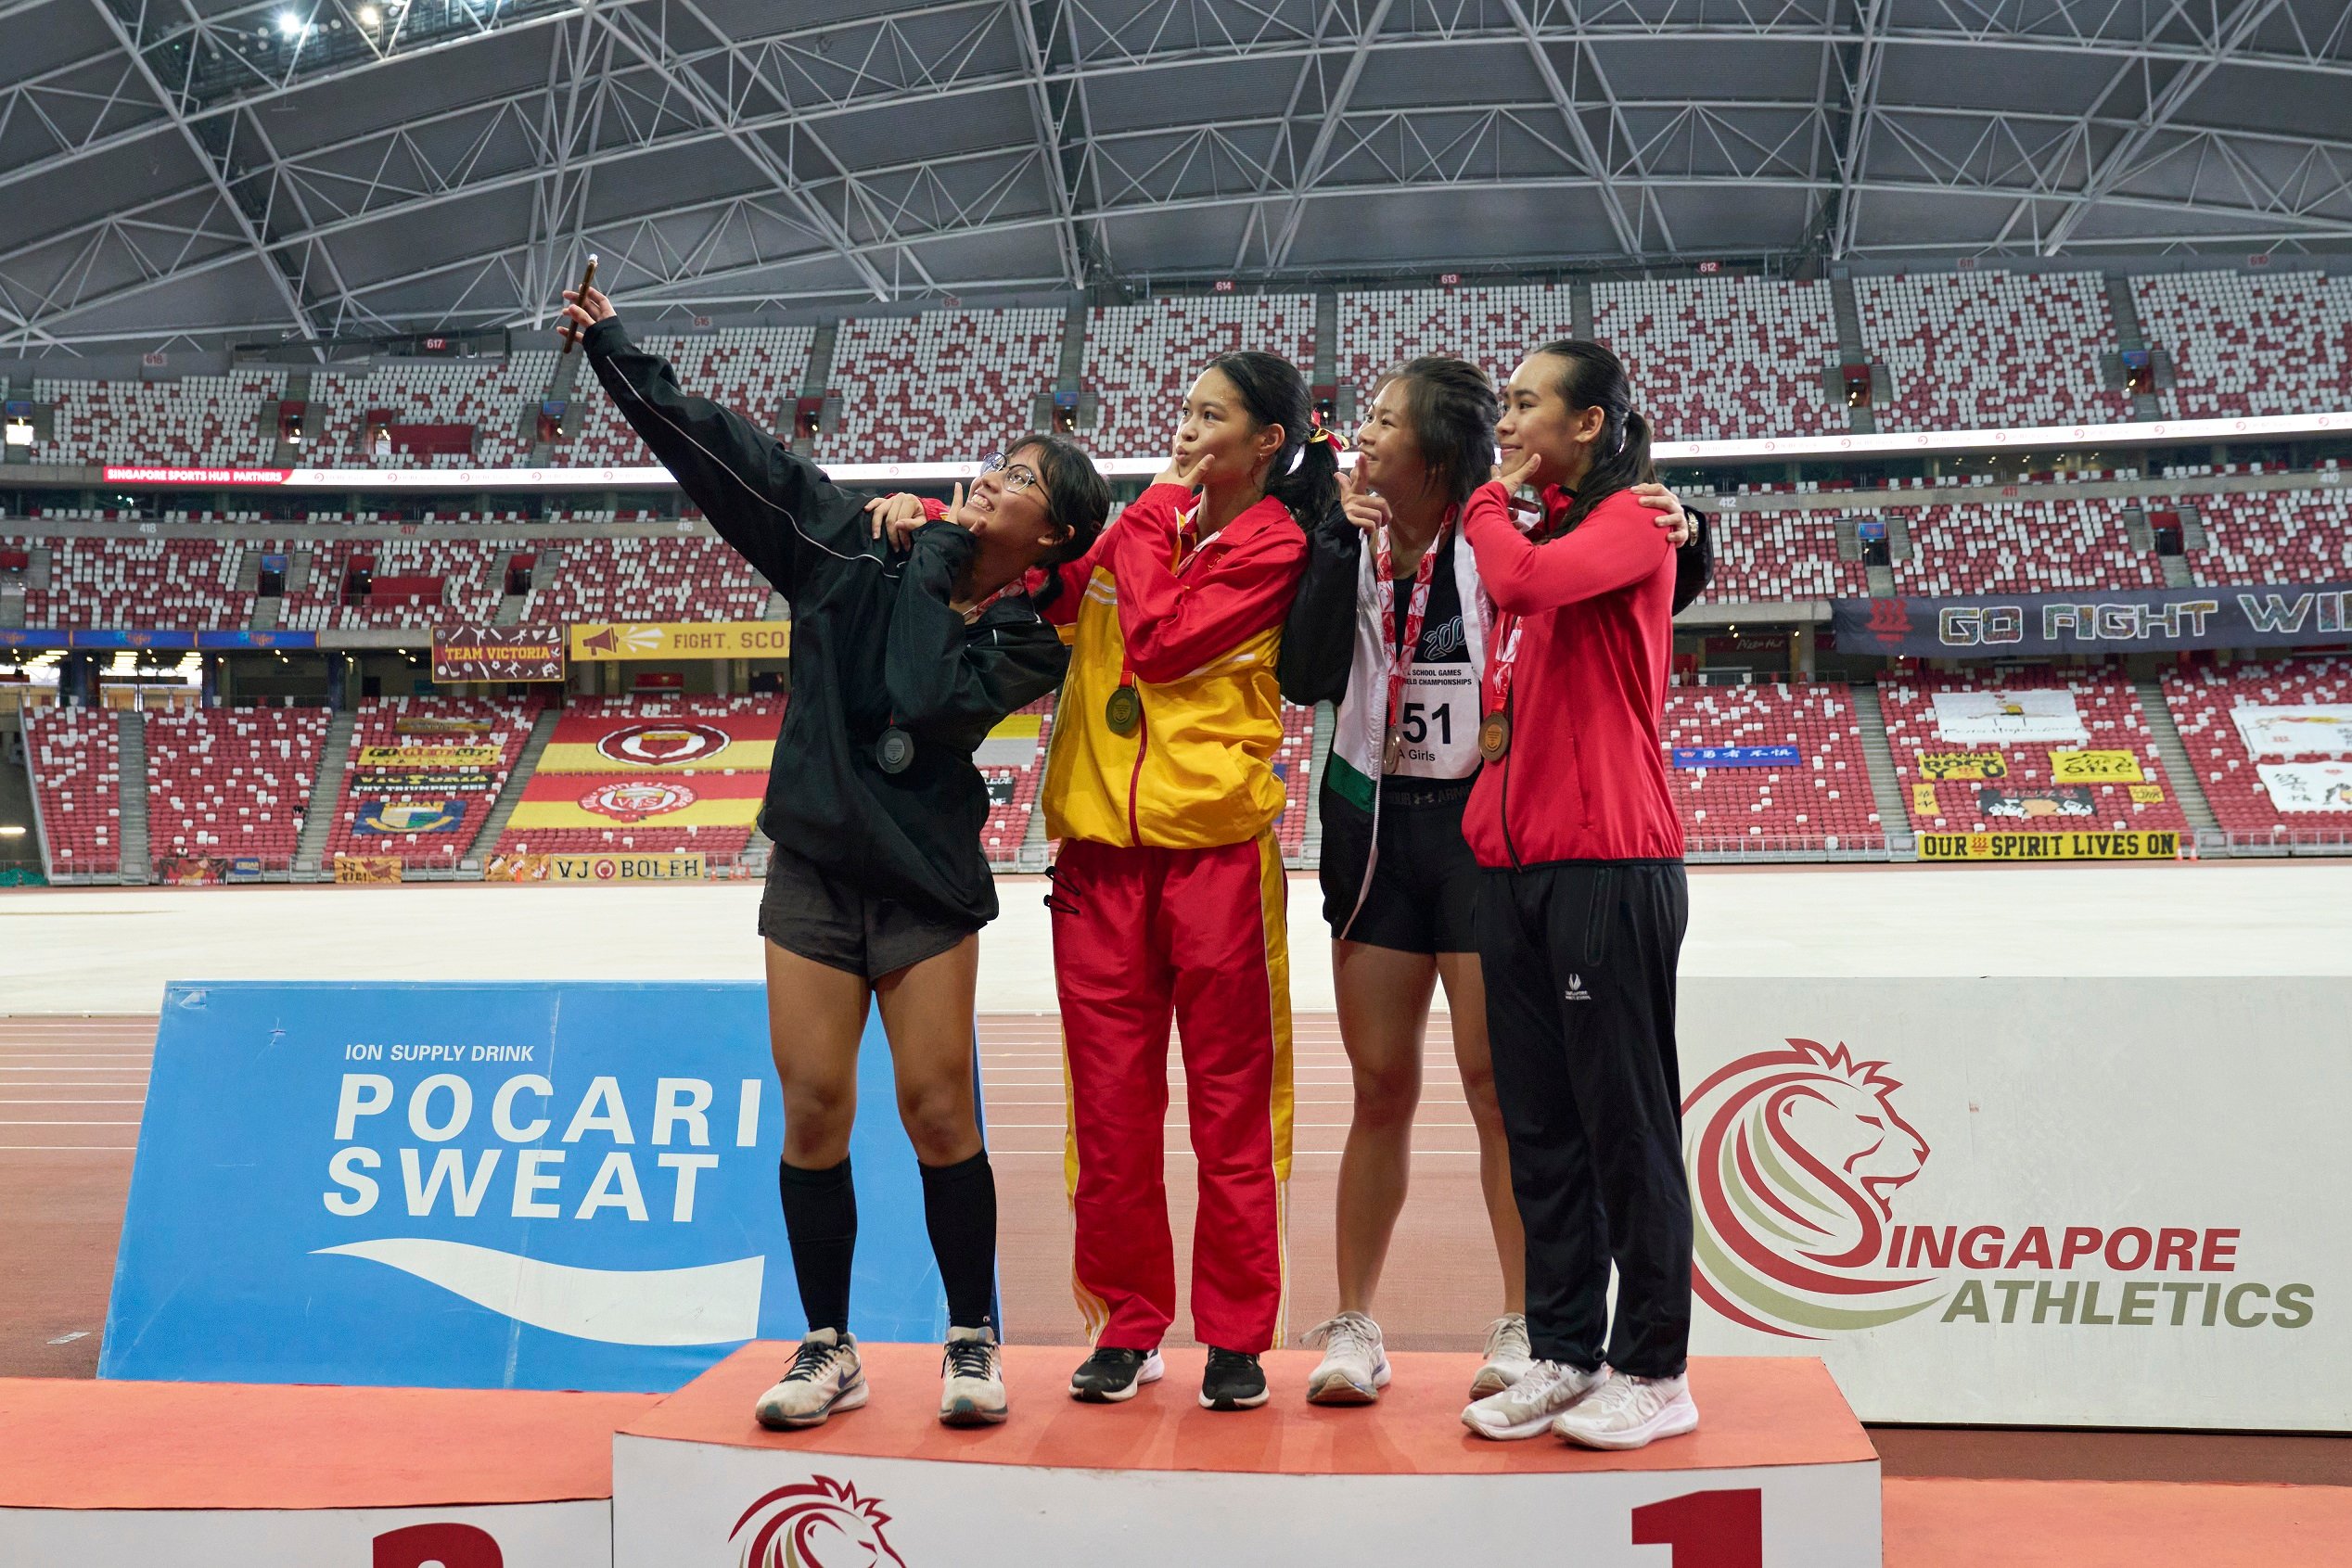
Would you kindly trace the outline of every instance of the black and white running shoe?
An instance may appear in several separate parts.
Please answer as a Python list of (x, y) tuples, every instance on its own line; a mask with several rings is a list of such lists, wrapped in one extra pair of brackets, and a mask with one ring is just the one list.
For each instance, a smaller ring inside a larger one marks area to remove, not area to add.
[(1199, 1402), (1204, 1409), (1226, 1411), (1258, 1408), (1267, 1402), (1270, 1390), (1258, 1355), (1212, 1347), (1208, 1351)]
[(1069, 1389), (1073, 1397), (1083, 1402), (1122, 1402), (1133, 1397), (1141, 1384), (1157, 1382), (1164, 1375), (1164, 1364), (1157, 1349), (1143, 1350), (1121, 1347), (1097, 1347), (1073, 1373)]

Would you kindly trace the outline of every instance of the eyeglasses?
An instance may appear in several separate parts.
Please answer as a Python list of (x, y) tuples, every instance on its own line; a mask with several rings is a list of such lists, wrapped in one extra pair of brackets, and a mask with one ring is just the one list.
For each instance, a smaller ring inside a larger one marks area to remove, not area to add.
[(984, 475), (992, 473), (1001, 475), (1003, 487), (1008, 493), (1018, 493), (1042, 483), (1041, 476), (1026, 465), (1008, 465), (1007, 453), (999, 452), (991, 454), (982, 462), (980, 472)]

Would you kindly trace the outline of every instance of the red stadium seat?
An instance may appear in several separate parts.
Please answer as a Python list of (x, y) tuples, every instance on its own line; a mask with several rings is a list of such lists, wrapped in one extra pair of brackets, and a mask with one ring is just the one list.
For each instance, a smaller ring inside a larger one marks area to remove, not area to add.
[(46, 854), (46, 869), (52, 876), (113, 875), (121, 869), (120, 755), (117, 715), (109, 711), (77, 708), (45, 709), (27, 719), (28, 753)]

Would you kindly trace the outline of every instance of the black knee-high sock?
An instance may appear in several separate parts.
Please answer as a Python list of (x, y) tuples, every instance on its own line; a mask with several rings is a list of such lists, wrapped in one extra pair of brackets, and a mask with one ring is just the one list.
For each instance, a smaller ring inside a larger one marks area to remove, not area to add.
[(963, 1161), (942, 1166), (921, 1165), (927, 1226), (947, 1296), (950, 1326), (973, 1328), (992, 1325), (997, 1232), (997, 1201), (992, 1171), (985, 1150)]
[(799, 1290), (810, 1331), (830, 1328), (844, 1334), (848, 1332), (852, 1260), (857, 1230), (857, 1212), (850, 1162), (846, 1156), (837, 1166), (821, 1169), (806, 1169), (780, 1162), (779, 1189)]

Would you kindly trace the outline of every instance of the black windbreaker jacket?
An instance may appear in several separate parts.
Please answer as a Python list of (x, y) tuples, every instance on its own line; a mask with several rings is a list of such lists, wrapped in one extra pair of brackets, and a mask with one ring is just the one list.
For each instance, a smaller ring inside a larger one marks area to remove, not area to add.
[[(1321, 701), (1340, 702), (1346, 695), (1354, 653), (1360, 559), (1368, 545), (1363, 532), (1335, 506), (1319, 526), (1307, 529), (1310, 544), (1308, 564), (1285, 623), (1277, 666), (1283, 697), (1293, 704), (1307, 707)], [(1711, 578), (1715, 554), (1707, 515), (1685, 505), (1694, 526), (1693, 537), (1678, 551), (1673, 610), (1678, 614), (1703, 593)]]
[[(592, 367), (624, 415), (720, 534), (792, 604), (791, 692), (761, 813), (761, 827), (778, 845), (871, 896), (897, 900), (927, 918), (978, 927), (999, 911), (980, 838), (990, 802), (972, 754), (1003, 716), (1058, 688), (1069, 658), (1059, 636), (1018, 593), (1002, 597), (971, 625), (951, 605), (957, 578), (978, 545), (955, 524), (937, 521), (918, 530), (903, 555), (871, 538), (864, 497), (845, 492), (749, 419), (682, 390), (668, 362), (633, 346), (616, 317), (592, 326), (583, 339)], [(876, 744), (893, 720), (915, 738), (912, 765), (894, 776), (878, 767)]]

